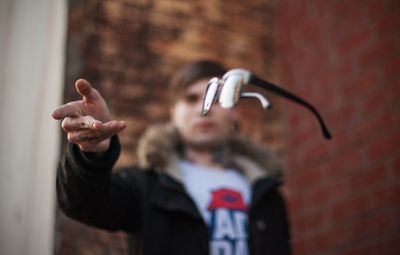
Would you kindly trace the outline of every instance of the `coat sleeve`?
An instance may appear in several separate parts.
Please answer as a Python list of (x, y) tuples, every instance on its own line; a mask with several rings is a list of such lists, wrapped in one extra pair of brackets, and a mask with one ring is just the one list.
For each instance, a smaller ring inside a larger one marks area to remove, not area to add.
[(93, 154), (81, 151), (77, 145), (69, 144), (65, 153), (61, 160), (57, 173), (56, 187), (57, 189), (57, 198), (60, 209), (69, 217), (91, 226), (113, 231), (121, 230), (133, 232), (137, 229), (140, 216), (142, 191), (136, 178), (119, 171), (113, 174), (112, 169), (119, 156), (120, 150), (120, 146), (117, 136), (111, 138), (111, 145), (109, 150), (103, 158), (96, 158)]

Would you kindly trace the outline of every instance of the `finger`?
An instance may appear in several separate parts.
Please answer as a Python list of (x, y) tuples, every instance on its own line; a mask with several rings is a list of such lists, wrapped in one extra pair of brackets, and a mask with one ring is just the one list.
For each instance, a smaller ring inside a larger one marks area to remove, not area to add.
[(92, 140), (96, 140), (100, 138), (107, 138), (105, 133), (101, 131), (85, 130), (78, 130), (80, 131), (76, 131), (68, 132), (67, 138), (69, 142), (78, 144), (82, 144), (83, 142), (87, 142), (91, 143)]
[(64, 131), (66, 132), (70, 132), (82, 130), (87, 129), (92, 130), (96, 130), (95, 126), (102, 123), (99, 121), (90, 116), (84, 116), (80, 117), (71, 118), (73, 117), (67, 117), (63, 120), (61, 125)]
[(72, 130), (68, 132), (68, 140), (72, 143), (77, 143), (88, 142), (92, 144), (94, 143), (98, 143), (103, 140), (107, 139), (116, 134), (122, 130), (126, 127), (126, 123), (123, 121), (112, 121), (112, 122), (105, 124), (100, 123), (102, 122), (98, 122), (103, 126), (99, 129), (84, 129), (80, 130), (78, 129)]
[(99, 123), (99, 127), (97, 128), (96, 132), (89, 133), (86, 135), (81, 135), (80, 138), (83, 139), (91, 144), (97, 144), (107, 139), (112, 137), (112, 136), (117, 134), (121, 131), (126, 127), (126, 125), (125, 121), (110, 121), (112, 122), (104, 123)]
[(94, 102), (99, 99), (101, 98), (101, 97), (98, 91), (92, 87), (90, 83), (86, 80), (84, 79), (80, 79), (76, 81), (75, 86), (77, 91), (83, 98), (84, 102), (88, 102), (89, 103)]
[(90, 138), (86, 140), (89, 144), (96, 145), (107, 139), (111, 138), (111, 136), (115, 135), (122, 131), (126, 126), (126, 123), (123, 121), (119, 122), (116, 122), (111, 125), (113, 126), (109, 128), (106, 132), (94, 134), (93, 135), (91, 134), (86, 138)]
[(95, 130), (100, 130), (106, 133), (115, 134), (123, 130), (126, 126), (126, 122), (124, 121), (116, 121), (114, 120), (106, 123), (98, 122), (94, 123), (93, 127), (94, 127)]
[[(95, 133), (88, 133), (84, 134), (84, 130), (79, 132), (68, 133), (68, 141), (71, 143), (77, 144), (82, 150), (87, 151), (105, 151), (107, 147), (108, 149), (110, 136), (106, 134), (99, 133), (93, 134)], [(103, 148), (100, 148), (101, 144), (101, 143), (105, 143), (107, 141), (108, 145), (104, 144)]]
[(63, 119), (67, 117), (77, 117), (79, 114), (79, 107), (81, 104), (81, 102), (79, 101), (74, 101), (60, 106), (56, 109), (53, 111), (52, 116), (54, 119), (59, 120)]

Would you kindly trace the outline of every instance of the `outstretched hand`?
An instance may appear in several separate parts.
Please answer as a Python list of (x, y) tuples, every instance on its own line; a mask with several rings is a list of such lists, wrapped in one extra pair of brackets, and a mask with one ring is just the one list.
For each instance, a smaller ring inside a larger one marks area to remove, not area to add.
[(82, 96), (82, 100), (70, 102), (59, 107), (54, 111), (52, 115), (54, 119), (63, 120), (61, 125), (68, 138), (69, 142), (76, 144), (84, 151), (97, 152), (103, 152), (107, 151), (110, 145), (110, 137), (118, 133), (126, 127), (125, 121), (119, 121), (111, 120), (109, 109), (105, 101), (97, 90), (93, 88), (89, 82), (83, 79), (76, 80), (75, 86), (78, 93)]

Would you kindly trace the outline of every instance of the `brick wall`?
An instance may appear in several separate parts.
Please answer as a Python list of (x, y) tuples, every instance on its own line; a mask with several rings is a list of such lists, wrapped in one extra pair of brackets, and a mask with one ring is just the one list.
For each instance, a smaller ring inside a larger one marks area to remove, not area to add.
[[(135, 149), (138, 139), (148, 125), (168, 120), (168, 107), (165, 94), (168, 77), (181, 65), (195, 59), (204, 58), (220, 60), (230, 68), (239, 67), (250, 69), (266, 78), (274, 79), (272, 40), (272, 19), (273, 7), (270, 1), (253, 0), (249, 1), (231, 0), (227, 9), (226, 2), (217, 0), (195, 1), (165, 0), (69, 0), (69, 10), (65, 97), (65, 101), (78, 99), (73, 86), (75, 79), (82, 77), (87, 79), (101, 92), (108, 102), (115, 118), (127, 120), (128, 127), (120, 134), (123, 150), (117, 166), (124, 166), (136, 163)], [(66, 218), (58, 211), (56, 230), (56, 254), (68, 255), (73, 254), (127, 254), (123, 233), (113, 234), (87, 227)], [(247, 102), (242, 105), (240, 110), (244, 113), (242, 129), (256, 141), (268, 144), (279, 152), (283, 149), (282, 129), (279, 117), (279, 108), (265, 113), (253, 102)]]
[(308, 112), (294, 105), (285, 105), (286, 148), (285, 153), (288, 175), (286, 188), (291, 216), (295, 254), (400, 254), (400, 103), (400, 2), (395, 0), (373, 0), (357, 1), (279, 0), (277, 4), (275, 26), (277, 66), (281, 83), (313, 102), (321, 111), (335, 136), (331, 142), (322, 139), (316, 122)]
[[(400, 28), (400, 4), (394, 0), (382, 0), (348, 1), (330, 0), (229, 1), (229, 9), (224, 1), (129, 0), (70, 0), (65, 101), (77, 98), (72, 85), (77, 77), (86, 77), (101, 91), (109, 103), (115, 118), (128, 120), (128, 127), (121, 135), (123, 150), (118, 166), (133, 164), (136, 160), (134, 152), (138, 138), (148, 125), (168, 119), (167, 103), (163, 91), (169, 75), (182, 64), (197, 58), (221, 59), (228, 67), (245, 67), (281, 84), (312, 102), (322, 113), (334, 136), (332, 141), (323, 140), (314, 117), (301, 107), (282, 100), (274, 100), (276, 110), (265, 113), (249, 101), (240, 108), (244, 115), (243, 128), (253, 139), (270, 145), (282, 154), (286, 162), (287, 180), (284, 190), (288, 198), (295, 254), (400, 254), (399, 173), (400, 166), (399, 147), (399, 120)], [(67, 219), (58, 212), (55, 254), (126, 254), (124, 236), (96, 230)]]

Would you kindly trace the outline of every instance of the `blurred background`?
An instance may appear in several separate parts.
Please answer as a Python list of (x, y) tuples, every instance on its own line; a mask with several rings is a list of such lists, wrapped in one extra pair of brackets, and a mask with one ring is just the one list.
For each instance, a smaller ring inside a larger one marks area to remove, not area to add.
[(245, 68), (303, 97), (319, 109), (333, 134), (333, 140), (324, 140), (313, 116), (303, 108), (265, 93), (274, 103), (274, 110), (263, 111), (255, 101), (242, 102), (238, 109), (243, 113), (241, 128), (252, 140), (274, 149), (285, 164), (285, 182), (283, 189), (289, 210), (294, 254), (400, 254), (400, 78), (400, 2), (396, 0), (325, 0), (266, 0), (232, 1), (210, 0), (197, 1), (161, 0), (37, 0), (0, 0), (0, 142), (0, 254), (44, 254), (70, 255), (108, 254), (123, 255), (128, 253), (124, 234), (96, 230), (66, 218), (57, 208), (55, 200), (55, 168), (64, 143), (58, 122), (51, 119), (51, 111), (60, 104), (79, 98), (74, 89), (75, 80), (82, 77), (88, 79), (105, 97), (115, 118), (127, 120), (128, 126), (120, 135), (123, 148), (117, 167), (134, 164), (136, 160), (135, 150), (138, 139), (148, 126), (168, 120), (168, 105), (166, 89), (170, 75), (178, 68), (191, 61), (205, 58), (220, 61), (229, 68)]

